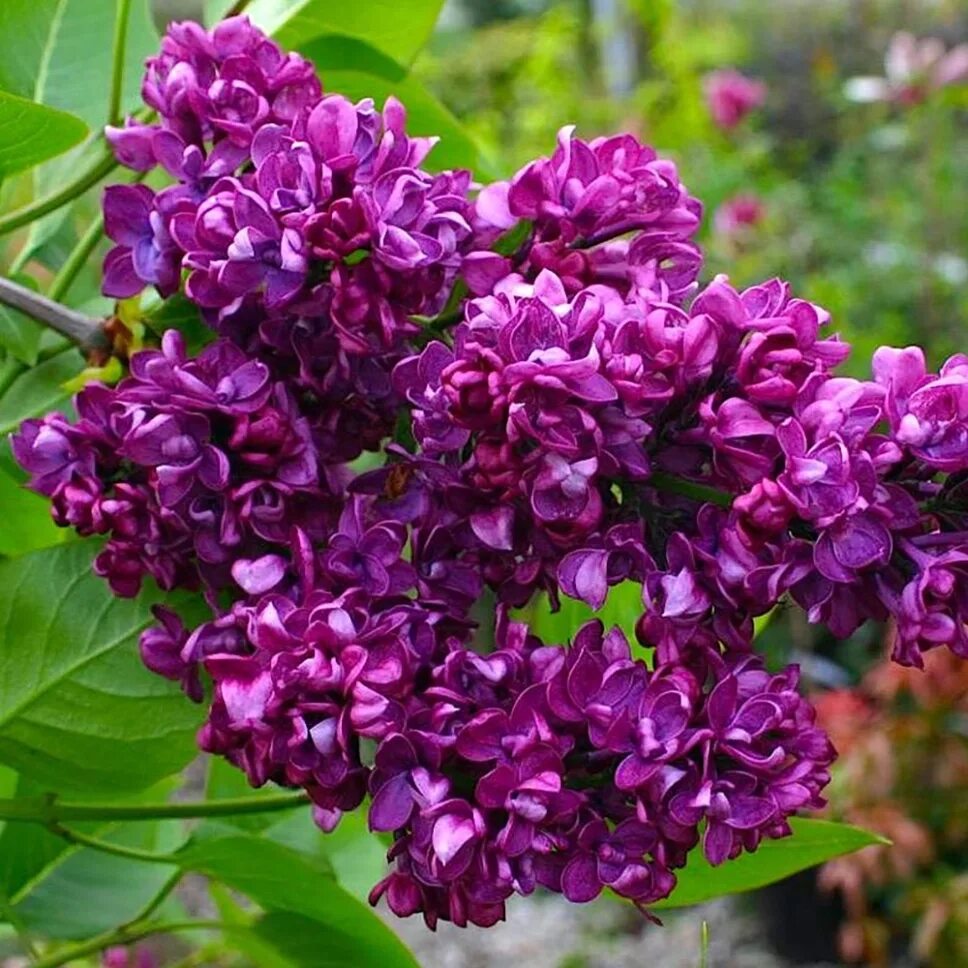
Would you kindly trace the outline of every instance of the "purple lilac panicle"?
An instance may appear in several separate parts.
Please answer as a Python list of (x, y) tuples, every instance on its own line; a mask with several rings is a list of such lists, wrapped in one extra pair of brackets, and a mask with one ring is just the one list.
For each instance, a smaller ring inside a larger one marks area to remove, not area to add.
[[(543, 887), (584, 903), (608, 888), (644, 908), (669, 894), (692, 849), (716, 865), (789, 832), (789, 816), (820, 806), (834, 752), (798, 689), (797, 667), (770, 674), (753, 646), (753, 621), (786, 596), (841, 637), (868, 619), (895, 619), (895, 659), (916, 666), (925, 650), (945, 646), (968, 659), (968, 362), (958, 354), (933, 375), (918, 348), (878, 350), (871, 382), (836, 375), (850, 348), (827, 329), (828, 314), (776, 279), (738, 292), (723, 275), (698, 288), (702, 257), (693, 239), (702, 210), (669, 163), (629, 134), (586, 142), (563, 128), (555, 150), (499, 184), (472, 187), (469, 173), (425, 170), (433, 139), (408, 136), (403, 105), (323, 95), (311, 63), (281, 50), (241, 17), (206, 31), (194, 24), (173, 24), (146, 73), (143, 95), (160, 120), (108, 132), (120, 161), (142, 172), (159, 163), (176, 182), (165, 189), (114, 185), (106, 191), (105, 292), (124, 299), (153, 284), (164, 297), (182, 290), (219, 336), (194, 358), (175, 331), (130, 360), (130, 374), (114, 388), (91, 383), (75, 398), (76, 421), (57, 414), (23, 422), (12, 451), (60, 525), (107, 538), (93, 565), (119, 596), (135, 596), (147, 574), (162, 588), (200, 590), (212, 615), (192, 629), (166, 604), (139, 643), (145, 665), (209, 707), (198, 743), (241, 768), (251, 783), (305, 788), (324, 831), (369, 799), (370, 828), (392, 834), (391, 871), (372, 891), (398, 915), (487, 926), (503, 918), (508, 898)], [(623, 633), (587, 622), (566, 646), (543, 644), (509, 610), (566, 594), (599, 609), (616, 583), (642, 586), (636, 634), (652, 661), (635, 660)], [(763, 96), (748, 81), (725, 77), (712, 107), (730, 127)], [(476, 627), (485, 589), (497, 599), (495, 627)], [(379, 466), (350, 466), (365, 449), (382, 453)]]

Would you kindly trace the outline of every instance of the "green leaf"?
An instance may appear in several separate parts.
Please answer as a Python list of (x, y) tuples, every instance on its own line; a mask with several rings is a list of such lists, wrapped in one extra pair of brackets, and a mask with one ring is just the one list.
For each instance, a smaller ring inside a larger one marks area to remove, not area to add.
[[(110, 66), (116, 8), (114, 0), (0, 0), (0, 89), (78, 116), (95, 132), (107, 122), (110, 81)], [(150, 20), (146, 0), (135, 0), (131, 7), (126, 41), (121, 108), (127, 113), (140, 105), (140, 88), (146, 57), (158, 50), (158, 36)], [(66, 155), (37, 168), (34, 178), (34, 195), (43, 196), (64, 184), (80, 167), (90, 166), (91, 139)], [(25, 257), (30, 257), (63, 226), (73, 210), (69, 205), (32, 224), (25, 247)]]
[(151, 304), (143, 310), (142, 320), (153, 332), (160, 336), (168, 329), (175, 329), (182, 333), (189, 354), (195, 355), (216, 337), (216, 332), (202, 320), (198, 307), (179, 292), (166, 299)]
[(492, 246), (492, 250), (502, 255), (509, 256), (514, 255), (529, 236), (534, 226), (533, 220), (521, 219), (514, 226), (499, 237)]
[[(185, 868), (207, 875), (244, 894), (268, 911), (254, 931), (295, 965), (316, 968), (341, 968), (349, 964), (362, 968), (417, 968), (417, 962), (399, 939), (369, 907), (347, 893), (336, 882), (326, 862), (263, 838), (238, 833), (194, 842), (176, 855)], [(305, 948), (299, 938), (287, 938), (286, 926), (303, 932), (313, 942)]]
[[(387, 873), (386, 844), (368, 829), (365, 809), (346, 813), (334, 831), (326, 834), (313, 822), (310, 810), (294, 810), (284, 814), (247, 814), (220, 818), (220, 825), (225, 829), (232, 827), (252, 833), (259, 832), (265, 838), (287, 846), (304, 854), (320, 858), (330, 867), (341, 885), (353, 895), (365, 901), (372, 887)], [(207, 799), (234, 798), (248, 795), (256, 798), (278, 793), (278, 789), (268, 786), (255, 790), (250, 787), (243, 772), (223, 759), (215, 757), (210, 759), (206, 792)]]
[(322, 832), (313, 821), (310, 811), (292, 811), (283, 816), (268, 817), (271, 821), (263, 830), (262, 836), (290, 847), (306, 855), (321, 857), (330, 865), (340, 885), (356, 897), (365, 901), (374, 885), (388, 873), (387, 846), (379, 836), (368, 829), (365, 810), (357, 810), (344, 815), (336, 829), (329, 833)]
[[(62, 939), (82, 939), (96, 935), (135, 918), (179, 873), (177, 867), (133, 860), (84, 847), (70, 852), (47, 876), (42, 878), (14, 907), (25, 926), (47, 937)], [(171, 850), (181, 838), (179, 823), (153, 821), (122, 825), (101, 838), (108, 842), (161, 853)]]
[(120, 793), (141, 789), (182, 768), (195, 754), (194, 736), (203, 711), (185, 699), (177, 686), (144, 669), (137, 651), (138, 634), (152, 621), (148, 605), (162, 596), (147, 590), (134, 600), (117, 599), (91, 569), (91, 559), (97, 544), (77, 541), (0, 564), (0, 647), (5, 659), (0, 665), (0, 761), (53, 790)]
[(650, 660), (652, 652), (638, 645), (635, 635), (635, 625), (642, 612), (642, 587), (638, 583), (627, 581), (610, 588), (606, 602), (597, 612), (583, 602), (561, 595), (559, 611), (552, 612), (546, 596), (540, 597), (515, 616), (528, 623), (533, 632), (548, 643), (563, 644), (572, 640), (575, 633), (585, 622), (596, 619), (601, 620), (607, 630), (616, 625), (624, 632), (631, 645), (634, 656)]
[[(37, 102), (66, 111), (82, 119), (93, 129), (105, 124), (109, 99), (110, 54), (112, 47), (116, 4), (107, 0), (3, 0), (0, 11), (0, 88)], [(146, 3), (141, 0), (131, 5), (124, 64), (123, 107), (129, 110), (138, 104), (144, 60), (158, 48), (158, 38), (150, 19)]]
[[(40, 824), (7, 822), (0, 832), (0, 893), (18, 902), (26, 897), (46, 878), (55, 874), (60, 864), (68, 857), (86, 848), (81, 848), (50, 831)], [(72, 824), (78, 831), (97, 837), (147, 849), (156, 849), (154, 845), (130, 841), (118, 841), (112, 832), (120, 829), (118, 824), (99, 821), (89, 821)], [(177, 785), (173, 777), (163, 781), (124, 801), (132, 803), (157, 802), (167, 800)], [(47, 792), (44, 787), (24, 777), (15, 777), (17, 782), (12, 790), (5, 792), (4, 796), (35, 800)], [(167, 849), (172, 850), (180, 842), (168, 838)], [(116, 797), (113, 802), (118, 803), (122, 799)]]
[(0, 178), (20, 172), (61, 154), (81, 141), (87, 133), (87, 125), (73, 115), (0, 91)]
[(0, 506), (3, 510), (3, 523), (0, 527), (0, 555), (15, 557), (35, 550), (60, 544), (67, 538), (68, 532), (56, 526), (51, 518), (49, 500), (27, 490), (21, 483), (0, 467)]
[(677, 886), (670, 897), (651, 906), (657, 910), (690, 906), (726, 895), (746, 892), (781, 880), (793, 874), (870, 845), (889, 843), (885, 839), (874, 833), (846, 824), (814, 819), (793, 818), (789, 821), (794, 834), (790, 837), (763, 841), (754, 853), (746, 853), (717, 867), (710, 866), (698, 848), (692, 852), (685, 868), (677, 872)]
[[(35, 365), (43, 334), (48, 331), (39, 323), (20, 311), (4, 305), (0, 305), (0, 346), (18, 360), (30, 366)], [(13, 280), (36, 291), (40, 288), (32, 277), (24, 273), (18, 273), (11, 276)]]
[(83, 358), (76, 348), (70, 348), (22, 374), (11, 385), (0, 399), (0, 435), (16, 429), (24, 419), (42, 415), (65, 404), (70, 395), (63, 385), (78, 375), (86, 367)]
[(325, 923), (288, 911), (270, 911), (257, 920), (252, 933), (285, 959), (285, 963), (293, 968), (344, 968), (348, 965), (394, 968), (398, 966), (418, 964), (399, 942), (400, 951), (396, 956), (371, 950), (372, 935), (354, 931), (346, 932), (330, 923)]
[(359, 3), (339, 3), (327, 0), (255, 0), (246, 9), (246, 14), (285, 48), (299, 48), (308, 41), (324, 34), (343, 34), (363, 41), (401, 63), (409, 65), (429, 39), (443, 4), (443, 0), (371, 0)]
[[(478, 177), (487, 178), (493, 176), (493, 166), (470, 135), (457, 119), (419, 80), (409, 75), (397, 80), (354, 70), (329, 70), (317, 60), (317, 66), (326, 89), (341, 94), (353, 100), (371, 96), (380, 106), (391, 95), (397, 97), (407, 108), (407, 132), (413, 135), (436, 135), (441, 139), (427, 158), (426, 166), (431, 169), (470, 168)], [(308, 44), (302, 51), (314, 59), (312, 51), (313, 44)]]

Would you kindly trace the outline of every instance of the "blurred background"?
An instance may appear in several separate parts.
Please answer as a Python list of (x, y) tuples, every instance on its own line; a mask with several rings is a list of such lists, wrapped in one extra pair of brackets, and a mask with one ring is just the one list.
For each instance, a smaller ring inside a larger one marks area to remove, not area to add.
[[(834, 325), (856, 348), (849, 371), (864, 377), (874, 347), (922, 343), (934, 364), (968, 347), (968, 4), (961, 0), (449, 0), (432, 44), (417, 61), (416, 72), (475, 135), (498, 172), (505, 175), (552, 149), (555, 130), (574, 123), (584, 138), (628, 129), (675, 161), (686, 184), (706, 205), (701, 239), (707, 254), (706, 280), (723, 271), (740, 287), (780, 274), (802, 296), (830, 310)], [(765, 623), (760, 640), (777, 665), (797, 660), (841, 755), (830, 790), (829, 816), (880, 830), (895, 846), (870, 848), (760, 893), (668, 918), (658, 930), (606, 901), (586, 912), (541, 898), (512, 908), (509, 923), (484, 933), (445, 931), (429, 939), (421, 927), (402, 925), (423, 963), (436, 966), (491, 966), (515, 959), (550, 968), (698, 965), (700, 920), (710, 921), (709, 964), (734, 968), (804, 964), (968, 966), (968, 669), (945, 654), (932, 654), (924, 673), (887, 664), (883, 629), (868, 627), (845, 644), (836, 642), (796, 613), (779, 610)], [(562, 642), (586, 615), (574, 604), (555, 616), (537, 612), (531, 618), (550, 639)], [(605, 618), (628, 625), (639, 604), (636, 588), (613, 591)]]

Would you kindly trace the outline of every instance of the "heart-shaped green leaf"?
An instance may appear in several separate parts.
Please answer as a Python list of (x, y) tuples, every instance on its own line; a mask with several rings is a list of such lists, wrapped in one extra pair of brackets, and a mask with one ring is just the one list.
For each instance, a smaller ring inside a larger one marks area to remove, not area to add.
[(86, 124), (73, 115), (0, 91), (0, 179), (30, 168), (63, 153), (81, 141), (88, 132)]
[(190, 844), (176, 855), (184, 868), (205, 874), (248, 896), (267, 911), (254, 928), (256, 935), (290, 964), (315, 968), (340, 968), (351, 964), (361, 968), (417, 968), (417, 963), (402, 942), (369, 907), (339, 887), (325, 858), (313, 857), (267, 839), (239, 833), (210, 837)]
[(148, 606), (162, 596), (148, 589), (135, 600), (116, 599), (105, 583), (91, 572), (91, 559), (98, 545), (88, 541), (70, 543), (0, 563), (0, 646), (4, 659), (0, 666), (0, 761), (52, 790), (115, 793), (141, 789), (182, 768), (195, 754), (194, 734), (202, 717), (202, 709), (187, 701), (176, 686), (143, 668), (137, 649), (138, 634), (153, 620)]
[(714, 867), (707, 862), (699, 849), (693, 851), (685, 868), (677, 872), (678, 885), (669, 898), (649, 906), (658, 910), (689, 906), (726, 895), (746, 892), (781, 880), (793, 874), (870, 845), (889, 843), (877, 834), (851, 825), (815, 819), (793, 818), (789, 821), (794, 833), (789, 837), (763, 841), (755, 852), (743, 854), (736, 859)]
[(395, 0), (369, 0), (363, 3), (335, 3), (330, 0), (255, 0), (246, 7), (246, 14), (285, 48), (299, 48), (308, 41), (323, 34), (342, 34), (362, 40), (402, 64), (410, 64), (430, 37), (443, 4), (443, 0), (409, 0), (405, 4)]

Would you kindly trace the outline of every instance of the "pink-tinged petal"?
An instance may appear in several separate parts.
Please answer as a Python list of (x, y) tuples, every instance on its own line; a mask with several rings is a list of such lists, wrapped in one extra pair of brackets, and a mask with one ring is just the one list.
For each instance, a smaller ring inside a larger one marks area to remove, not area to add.
[(231, 568), (233, 579), (248, 593), (254, 595), (264, 594), (280, 583), (286, 574), (286, 561), (278, 555), (269, 554), (257, 559), (238, 559)]
[(462, 849), (474, 839), (475, 831), (471, 820), (462, 818), (448, 812), (440, 817), (434, 824), (432, 835), (432, 841), (434, 852), (446, 867), (458, 854)]
[(492, 548), (499, 550), (511, 550), (513, 546), (513, 530), (514, 510), (509, 507), (500, 507), (472, 513), (470, 520), (471, 526), (474, 533), (482, 542)]
[(608, 592), (607, 574), (608, 552), (601, 549), (585, 549), (568, 553), (562, 560), (558, 568), (558, 580), (563, 591), (569, 596), (583, 601), (595, 610), (601, 609), (606, 599)]

